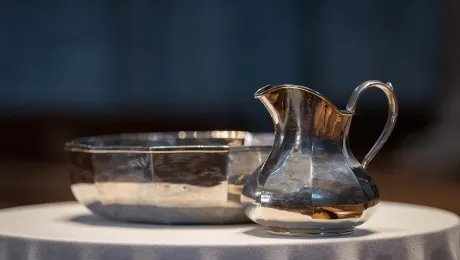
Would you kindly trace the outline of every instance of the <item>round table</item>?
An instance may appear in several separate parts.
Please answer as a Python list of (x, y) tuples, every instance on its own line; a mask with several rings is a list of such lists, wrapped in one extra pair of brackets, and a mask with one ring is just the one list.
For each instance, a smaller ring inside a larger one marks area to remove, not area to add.
[(438, 209), (408, 204), (382, 202), (375, 215), (365, 224), (361, 226), (351, 235), (339, 237), (303, 238), (280, 237), (266, 234), (260, 226), (254, 224), (217, 226), (172, 226), (122, 223), (104, 219), (92, 214), (84, 207), (75, 202), (66, 202), (13, 208), (0, 210), (0, 260), (26, 259), (49, 260), (57, 259), (76, 260), (107, 259), (113, 260), (162, 259), (188, 260), (199, 259), (252, 259), (267, 259), (271, 260), (292, 259), (382, 259), (437, 259), (441, 260), (460, 259), (460, 220), (457, 215)]

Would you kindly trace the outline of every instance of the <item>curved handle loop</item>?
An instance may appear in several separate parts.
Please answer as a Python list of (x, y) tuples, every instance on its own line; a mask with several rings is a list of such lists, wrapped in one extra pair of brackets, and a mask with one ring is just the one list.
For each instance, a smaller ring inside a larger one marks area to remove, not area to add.
[(354, 114), (356, 109), (357, 103), (359, 99), (361, 94), (366, 90), (372, 87), (376, 87), (382, 90), (385, 94), (388, 100), (389, 106), (389, 111), (387, 121), (383, 130), (380, 136), (377, 141), (365, 157), (362, 162), (363, 169), (367, 167), (369, 163), (379, 151), (387, 140), (391, 134), (394, 128), (397, 119), (398, 111), (398, 106), (397, 99), (392, 87), (391, 83), (385, 83), (378, 81), (365, 81), (355, 89), (350, 98), (346, 108), (347, 111)]

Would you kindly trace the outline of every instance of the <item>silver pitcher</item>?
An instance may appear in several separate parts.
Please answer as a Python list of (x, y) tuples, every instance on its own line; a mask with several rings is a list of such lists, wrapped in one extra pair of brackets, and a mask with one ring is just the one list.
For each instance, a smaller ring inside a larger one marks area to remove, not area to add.
[[(248, 179), (242, 191), (241, 200), (246, 215), (255, 222), (265, 227), (267, 232), (282, 235), (334, 235), (352, 233), (355, 227), (367, 221), (375, 210), (379, 200), (379, 190), (366, 170), (367, 166), (389, 137), (396, 123), (398, 104), (391, 84), (377, 81), (367, 81), (358, 86), (353, 93), (345, 110), (340, 110), (324, 96), (307, 87), (292, 85), (266, 86), (254, 94), (265, 106), (273, 119), (275, 127), (275, 141), (268, 158)], [(348, 136), (351, 122), (360, 95), (367, 89), (375, 86), (382, 90), (388, 98), (389, 106), (388, 120), (380, 137), (361, 163), (356, 160), (349, 147)]]

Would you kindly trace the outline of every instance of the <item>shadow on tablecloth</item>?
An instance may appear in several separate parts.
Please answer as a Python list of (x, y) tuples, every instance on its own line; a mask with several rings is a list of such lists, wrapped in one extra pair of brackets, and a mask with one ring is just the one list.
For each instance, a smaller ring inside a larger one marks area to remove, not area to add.
[[(264, 227), (258, 226), (250, 229), (244, 232), (246, 234), (252, 236), (263, 238), (280, 239), (278, 238), (284, 239), (288, 238), (293, 239), (305, 239), (305, 237), (299, 237), (291, 236), (293, 237), (285, 236), (279, 236), (268, 234), (264, 229)], [(309, 236), (308, 239), (329, 239), (332, 237), (339, 238), (344, 237), (342, 238), (360, 237), (367, 236), (375, 233), (375, 231), (368, 230), (364, 229), (357, 229), (351, 234), (339, 236)]]
[(223, 225), (209, 224), (210, 225), (202, 224), (176, 224), (172, 225), (164, 224), (157, 224), (137, 222), (123, 222), (116, 220), (111, 219), (101, 216), (90, 214), (85, 215), (80, 215), (72, 217), (67, 219), (63, 219), (63, 221), (68, 222), (84, 225), (104, 227), (116, 227), (127, 228), (150, 229), (162, 229), (166, 228), (171, 229), (195, 228), (200, 229), (213, 229), (217, 228), (222, 229), (228, 228), (243, 227), (250, 227), (254, 226), (254, 223), (248, 224), (227, 224)]

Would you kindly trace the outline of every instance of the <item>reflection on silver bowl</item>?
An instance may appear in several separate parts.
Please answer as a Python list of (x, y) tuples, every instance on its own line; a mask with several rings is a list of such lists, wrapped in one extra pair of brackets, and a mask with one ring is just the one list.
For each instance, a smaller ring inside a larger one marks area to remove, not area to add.
[(264, 162), (270, 151), (274, 138), (273, 133), (263, 133), (257, 134), (239, 131), (185, 132), (132, 134), (128, 134), (83, 138), (66, 143), (65, 148), (72, 165), (70, 172), (72, 182), (71, 189), (76, 199), (95, 213), (112, 219), (124, 221), (170, 224), (210, 224), (243, 223), (249, 221), (240, 206), (240, 194), (247, 177)]

